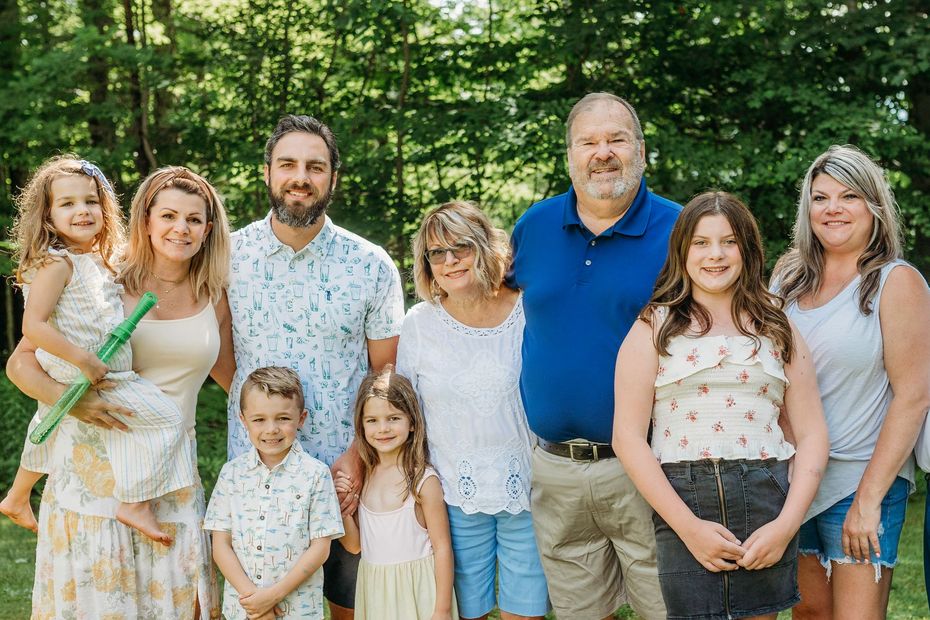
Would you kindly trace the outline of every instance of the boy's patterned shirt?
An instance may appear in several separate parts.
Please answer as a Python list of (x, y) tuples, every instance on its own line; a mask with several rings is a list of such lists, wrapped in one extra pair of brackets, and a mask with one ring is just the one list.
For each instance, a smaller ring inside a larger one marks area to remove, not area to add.
[(351, 407), (360, 383), (368, 371), (367, 341), (399, 336), (404, 314), (402, 288), (397, 268), (382, 248), (333, 224), (327, 216), (319, 235), (297, 252), (277, 239), (272, 230), (270, 215), (234, 233), (228, 297), (231, 311), (237, 370), (229, 393), (228, 414), (228, 450), (230, 459), (246, 451), (251, 446), (239, 416), (239, 394), (244, 377), (259, 367), (275, 365), (293, 368), (301, 378), (309, 414), (298, 438), (307, 452), (329, 465), (347, 448), (353, 437)]
[[(285, 459), (271, 470), (263, 464), (255, 448), (224, 465), (210, 499), (203, 526), (205, 530), (230, 532), (234, 551), (243, 569), (257, 587), (268, 587), (280, 581), (309, 546), (312, 539), (342, 536), (344, 531), (337, 498), (329, 470), (324, 464), (309, 456), (296, 440)], [(279, 604), (288, 619), (323, 618), (323, 574), (320, 568)], [(238, 600), (238, 594), (227, 580), (224, 590), (223, 615), (231, 620), (245, 619), (247, 615)]]

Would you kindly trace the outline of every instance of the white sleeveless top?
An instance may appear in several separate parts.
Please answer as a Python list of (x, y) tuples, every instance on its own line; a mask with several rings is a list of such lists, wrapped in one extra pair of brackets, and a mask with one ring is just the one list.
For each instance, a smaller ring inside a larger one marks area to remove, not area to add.
[[(385, 512), (376, 512), (369, 510), (361, 500), (358, 509), (361, 546), (361, 558), (369, 563), (382, 565), (397, 564), (420, 559), (432, 555), (433, 551), (428, 532), (416, 519), (414, 495), (409, 493), (402, 506), (394, 510)], [(438, 476), (434, 469), (428, 466), (419, 486), (417, 492), (430, 476)]]
[[(871, 302), (872, 314), (864, 315), (859, 310), (859, 287), (861, 280), (858, 276), (830, 301), (819, 307), (807, 310), (800, 309), (795, 301), (787, 305), (786, 313), (795, 324), (811, 351), (829, 433), (830, 459), (820, 487), (806, 518), (813, 517), (855, 491), (872, 455), (893, 394), (884, 363), (880, 315), (881, 295), (889, 274), (897, 266), (911, 268), (905, 261), (897, 260), (881, 268), (879, 288)], [(898, 475), (914, 483), (914, 461), (910, 457)]]
[(179, 406), (184, 427), (190, 437), (194, 438), (195, 416), (199, 391), (217, 359), (220, 346), (219, 328), (213, 304), (208, 302), (202, 310), (193, 316), (171, 320), (142, 319), (131, 337), (134, 370), (159, 387)]
[(794, 455), (794, 448), (784, 440), (778, 419), (788, 381), (784, 373), (784, 362), (769, 338), (760, 336), (758, 347), (752, 338), (742, 336), (710, 335), (695, 337), (680, 335), (668, 341), (668, 355), (659, 357), (652, 422), (653, 426), (652, 450), (661, 463), (692, 461), (709, 458), (764, 460), (770, 458), (785, 460)]
[[(95, 352), (105, 343), (110, 333), (124, 318), (123, 307), (120, 295), (123, 288), (114, 281), (114, 275), (107, 269), (98, 253), (78, 253), (50, 248), (49, 255), (67, 259), (72, 267), (72, 273), (49, 319), (49, 323), (74, 345), (86, 351)], [(72, 383), (80, 377), (81, 373), (77, 367), (39, 348), (35, 355), (43, 369), (54, 379), (63, 383)], [(131, 349), (123, 346), (116, 351), (107, 363), (109, 370), (108, 379), (118, 379), (132, 378), (131, 374), (122, 374), (131, 370)], [(24, 296), (28, 300), (31, 284), (24, 284), (22, 288)]]

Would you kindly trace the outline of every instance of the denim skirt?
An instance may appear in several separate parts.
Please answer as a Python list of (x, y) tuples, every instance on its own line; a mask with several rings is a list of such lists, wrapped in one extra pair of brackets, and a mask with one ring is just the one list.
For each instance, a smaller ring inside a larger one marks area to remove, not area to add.
[[(719, 619), (740, 618), (774, 613), (794, 606), (800, 599), (797, 583), (798, 536), (794, 536), (780, 560), (769, 568), (758, 570), (740, 569), (715, 573), (707, 570), (695, 559), (681, 539), (658, 514), (654, 514), (659, 581), (670, 619)], [(787, 460), (706, 460), (663, 464), (662, 469), (675, 491), (693, 513), (701, 519), (723, 524), (741, 541), (746, 541), (753, 532), (778, 517), (785, 502), (789, 486)]]

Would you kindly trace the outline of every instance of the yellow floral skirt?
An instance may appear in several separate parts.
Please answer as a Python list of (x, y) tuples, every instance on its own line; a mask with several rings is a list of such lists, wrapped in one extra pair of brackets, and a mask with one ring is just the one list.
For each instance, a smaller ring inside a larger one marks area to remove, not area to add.
[(114, 519), (118, 503), (112, 498), (113, 478), (104, 447), (101, 430), (67, 417), (57, 432), (52, 466), (40, 507), (32, 616), (34, 620), (69, 618), (109, 620), (132, 618), (175, 620), (196, 618), (207, 620), (220, 617), (219, 601), (208, 536), (202, 529), (204, 498), (200, 482), (155, 500), (153, 504), (158, 520), (175, 541), (169, 548), (155, 542)]

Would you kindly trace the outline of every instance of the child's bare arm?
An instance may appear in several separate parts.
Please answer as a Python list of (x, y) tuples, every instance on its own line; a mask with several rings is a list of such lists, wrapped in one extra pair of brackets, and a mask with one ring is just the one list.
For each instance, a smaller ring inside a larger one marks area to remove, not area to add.
[[(360, 534), (356, 518), (354, 509), (345, 508), (341, 513), (345, 535), (338, 540), (346, 550), (351, 553), (356, 554), (360, 553)], [(344, 496), (347, 494), (354, 493), (354, 487), (349, 477), (345, 472), (337, 471), (334, 477), (334, 486), (338, 496)]]
[(356, 554), (360, 553), (361, 549), (360, 544), (360, 532), (356, 520), (356, 516), (344, 512), (342, 515), (345, 534), (339, 540), (342, 545), (348, 553)]
[(68, 261), (54, 258), (51, 262), (39, 268), (32, 281), (29, 296), (25, 306), (23, 318), (23, 334), (39, 348), (76, 366), (94, 384), (104, 377), (108, 368), (94, 353), (86, 351), (74, 345), (49, 322), (61, 295), (71, 276), (73, 269)]
[(245, 572), (232, 546), (232, 539), (229, 531), (212, 531), (213, 558), (225, 579), (241, 596), (253, 593), (257, 588)]
[(243, 595), (240, 590), (240, 603), (249, 614), (259, 616), (272, 609), (299, 586), (308, 579), (319, 569), (329, 556), (331, 541), (329, 537), (311, 539), (309, 548), (303, 553), (294, 565), (281, 580), (269, 587), (258, 588), (248, 595)]
[(767, 568), (780, 560), (787, 546), (802, 524), (803, 518), (816, 494), (826, 467), (829, 451), (829, 440), (811, 353), (797, 329), (792, 325), (794, 345), (791, 363), (785, 365), (785, 374), (789, 382), (785, 394), (784, 407), (796, 447), (793, 475), (785, 503), (778, 517), (758, 529), (743, 543), (746, 553), (738, 562), (740, 566), (749, 569)]
[(424, 518), (434, 553), (434, 564), (436, 587), (436, 602), (431, 620), (447, 620), (451, 618), (453, 578), (453, 556), (447, 511), (440, 482), (435, 476), (430, 476), (423, 484), (419, 494)]

